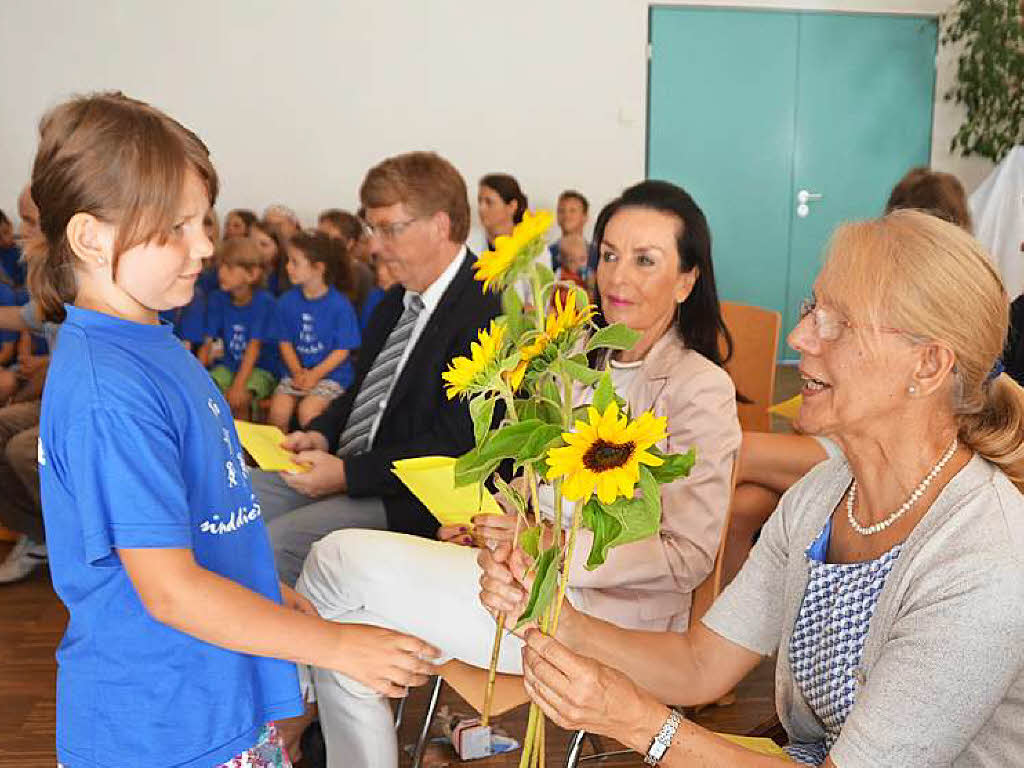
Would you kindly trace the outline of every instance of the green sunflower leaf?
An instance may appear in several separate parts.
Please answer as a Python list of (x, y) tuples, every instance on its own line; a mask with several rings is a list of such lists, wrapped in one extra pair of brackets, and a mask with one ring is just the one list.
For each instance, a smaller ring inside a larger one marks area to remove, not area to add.
[(544, 457), (550, 448), (561, 442), (562, 429), (560, 425), (544, 423), (534, 429), (516, 453), (515, 457), (517, 467)]
[(592, 405), (603, 415), (605, 411), (615, 398), (615, 390), (611, 378), (610, 372), (604, 371), (600, 375), (592, 400)]
[(521, 532), (519, 538), (519, 545), (522, 550), (535, 560), (539, 557), (539, 550), (541, 526), (533, 526)]
[(477, 396), (469, 401), (469, 409), (473, 424), (475, 441), (478, 446), (483, 443), (492, 425), (495, 403), (495, 398), (488, 396)]
[(516, 629), (532, 621), (538, 621), (554, 597), (557, 585), (559, 554), (559, 547), (555, 545), (541, 553), (536, 562), (536, 569), (535, 578), (526, 608), (519, 618)]
[(496, 474), (493, 479), (496, 488), (503, 498), (514, 507), (519, 515), (525, 515), (527, 507), (526, 501), (516, 488), (512, 485), (506, 482), (501, 476)]
[[(583, 526), (592, 531), (594, 535), (591, 549), (585, 566), (587, 570), (593, 570), (606, 562), (608, 551), (613, 547), (645, 539), (656, 534), (660, 526), (660, 511), (656, 515), (650, 505), (640, 498), (626, 499), (621, 497), (609, 505), (602, 504), (596, 497), (592, 497), (583, 508)], [(660, 500), (657, 505), (660, 510)]]
[(640, 333), (621, 324), (617, 323), (600, 329), (592, 335), (586, 347), (586, 353), (601, 348), (625, 350), (632, 348), (640, 338)]
[(572, 359), (566, 359), (562, 363), (565, 370), (573, 379), (587, 386), (592, 386), (597, 383), (601, 376), (600, 372), (593, 369), (586, 365), (582, 365)]
[(664, 459), (664, 463), (657, 467), (648, 467), (649, 471), (658, 484), (664, 484), (669, 483), (679, 478), (688, 476), (696, 462), (696, 448), (691, 448), (684, 454), (665, 454), (655, 447), (651, 447), (647, 451)]

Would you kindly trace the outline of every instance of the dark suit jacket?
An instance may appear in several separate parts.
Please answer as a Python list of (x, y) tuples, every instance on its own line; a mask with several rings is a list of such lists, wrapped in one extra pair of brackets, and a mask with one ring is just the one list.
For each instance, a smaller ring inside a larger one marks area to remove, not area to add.
[[(493, 293), (482, 293), (482, 284), (473, 279), (472, 268), (476, 256), (468, 254), (424, 327), (393, 388), (369, 451), (344, 458), (349, 495), (353, 497), (380, 496), (385, 506), (390, 530), (430, 537), (434, 537), (439, 523), (393, 474), (391, 468), (394, 460), (430, 455), (460, 456), (474, 446), (473, 427), (466, 402), (461, 399), (449, 400), (444, 392), (441, 374), (455, 356), (470, 356), (470, 345), (480, 329), (500, 313), (500, 298)], [(336, 451), (359, 388), (403, 311), (404, 288), (398, 285), (389, 290), (376, 308), (363, 336), (353, 385), (305, 428), (325, 434), (332, 452)]]

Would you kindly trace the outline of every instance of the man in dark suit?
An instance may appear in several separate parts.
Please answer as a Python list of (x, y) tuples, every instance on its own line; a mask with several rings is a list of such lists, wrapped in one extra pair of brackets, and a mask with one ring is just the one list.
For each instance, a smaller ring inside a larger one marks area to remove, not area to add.
[(485, 294), (471, 272), (475, 257), (465, 247), (470, 215), (465, 181), (452, 165), (434, 153), (414, 152), (387, 159), (370, 170), (359, 191), (368, 231), (380, 260), (387, 263), (399, 281), (380, 302), (367, 328), (359, 354), (354, 384), (320, 416), (287, 438), (284, 445), (312, 470), (296, 475), (253, 472), (253, 484), (267, 521), (280, 577), (293, 585), (312, 544), (332, 531), (352, 527), (382, 529), (433, 537), (439, 523), (390, 471), (394, 460), (427, 455), (459, 456), (473, 446), (472, 422), (465, 402), (449, 399), (443, 394), (441, 373), (455, 356), (468, 355), (479, 330), (500, 313), (500, 301), (494, 294)]

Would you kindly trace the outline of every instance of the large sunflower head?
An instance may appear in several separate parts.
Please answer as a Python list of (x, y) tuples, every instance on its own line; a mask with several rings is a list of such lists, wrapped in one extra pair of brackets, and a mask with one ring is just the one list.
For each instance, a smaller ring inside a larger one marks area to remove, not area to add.
[(621, 495), (630, 499), (639, 480), (640, 465), (660, 466), (664, 460), (646, 450), (666, 437), (666, 419), (647, 412), (642, 413), (639, 418), (629, 421), (625, 414), (620, 414), (618, 404), (613, 400), (601, 414), (595, 407), (588, 408), (588, 421), (576, 421), (574, 432), (562, 433), (566, 446), (550, 449), (547, 455), (548, 468), (547, 479), (564, 478), (562, 492), (565, 498), (574, 501), (586, 501), (594, 492), (602, 503), (610, 504)]
[(514, 389), (518, 388), (531, 362), (545, 353), (551, 345), (571, 339), (572, 332), (584, 326), (592, 317), (594, 310), (590, 303), (577, 310), (576, 304), (577, 294), (573, 292), (563, 301), (561, 293), (555, 293), (554, 308), (546, 315), (544, 327), (532, 341), (520, 350), (520, 362), (509, 376)]
[(484, 283), (484, 290), (499, 290), (508, 286), (530, 266), (546, 245), (544, 236), (554, 220), (548, 211), (526, 212), (520, 223), (516, 225), (511, 235), (497, 236), (493, 251), (486, 251), (479, 256), (474, 266), (475, 272), (475, 279)]
[(492, 321), (489, 327), (479, 331), (477, 341), (471, 343), (471, 357), (460, 356), (451, 361), (447, 370), (442, 373), (442, 379), (447, 383), (446, 394), (450, 400), (460, 395), (471, 394), (486, 387), (491, 375), (496, 372), (504, 341), (505, 327)]

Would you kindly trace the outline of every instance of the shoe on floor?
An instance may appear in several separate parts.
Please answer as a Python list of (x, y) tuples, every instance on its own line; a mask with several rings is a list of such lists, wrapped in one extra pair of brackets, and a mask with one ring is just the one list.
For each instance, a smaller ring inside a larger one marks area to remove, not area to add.
[(27, 577), (40, 566), (47, 563), (47, 549), (45, 544), (36, 543), (22, 534), (4, 561), (0, 565), (0, 584), (18, 581)]

